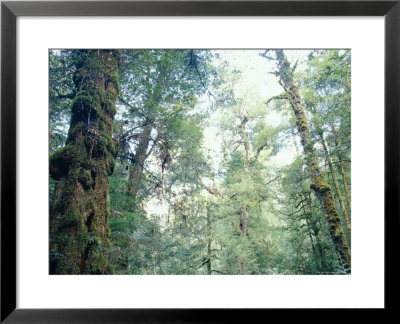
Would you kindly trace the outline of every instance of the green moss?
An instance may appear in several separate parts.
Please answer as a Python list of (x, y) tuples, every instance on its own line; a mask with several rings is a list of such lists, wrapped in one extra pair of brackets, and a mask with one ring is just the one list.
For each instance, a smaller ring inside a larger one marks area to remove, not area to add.
[(71, 103), (71, 107), (72, 113), (83, 112), (88, 111), (93, 107), (95, 106), (95, 102), (94, 102), (92, 94), (88, 91), (84, 91), (82, 90), (77, 93), (75, 97), (72, 101)]
[(111, 116), (115, 116), (116, 112), (117, 112), (116, 109), (116, 105), (114, 103), (110, 102), (111, 103), (108, 103), (106, 107), (107, 111)]
[(298, 112), (297, 119), (296, 123), (298, 128), (300, 132), (308, 132), (309, 130), (307, 122), (305, 119), (305, 118), (304, 114)]
[(64, 160), (64, 156), (68, 154), (73, 154), (75, 149), (72, 145), (68, 145), (55, 151), (50, 155), (50, 164), (57, 164), (58, 161)]
[(82, 121), (81, 121), (71, 124), (71, 126), (68, 132), (68, 137), (67, 142), (73, 142), (79, 135), (83, 133), (85, 126), (84, 122)]
[(87, 259), (86, 258), (84, 273), (87, 274), (102, 274), (101, 268), (102, 269), (104, 269), (106, 264), (106, 260), (103, 253), (102, 252), (101, 246), (99, 245), (97, 240), (92, 241), (88, 244), (91, 244)]
[(109, 238), (111, 235), (111, 229), (108, 225), (107, 230), (106, 236)]
[[(59, 193), (53, 204), (51, 219), (51, 261), (53, 273), (75, 274), (84, 273), (93, 274), (114, 273), (113, 268), (108, 264), (107, 254), (111, 245), (109, 239), (111, 233), (108, 225), (109, 201), (103, 201), (108, 192), (107, 182), (107, 173), (111, 174), (114, 170), (116, 149), (112, 136), (113, 117), (117, 111), (115, 103), (119, 90), (117, 65), (118, 61), (115, 51), (106, 50), (100, 51), (83, 50), (77, 51), (74, 77), (74, 81), (77, 88), (82, 89), (71, 102), (71, 122), (66, 146), (62, 149), (53, 153), (50, 159), (51, 166), (55, 167), (55, 174), (65, 176), (59, 183)], [(103, 65), (105, 69), (97, 69)], [(107, 74), (103, 71), (112, 71)]]
[(92, 146), (92, 156), (103, 157), (108, 157), (106, 156), (111, 155), (115, 156), (117, 152), (117, 150), (113, 140), (111, 136), (105, 131), (99, 131), (95, 137), (87, 138), (86, 142)]
[(109, 176), (113, 174), (115, 167), (115, 158), (112, 156), (110, 156), (109, 159), (109, 161), (107, 161), (107, 173)]
[(321, 193), (325, 193), (324, 192), (330, 191), (330, 187), (326, 180), (325, 179), (322, 175), (317, 176), (313, 177), (313, 183), (316, 189), (317, 190)]
[(304, 143), (304, 148), (305, 152), (308, 152), (306, 153), (313, 155), (308, 157), (311, 161), (313, 156), (314, 156), (313, 151), (314, 153), (314, 147), (312, 143), (308, 142), (306, 143)]
[(78, 179), (85, 189), (89, 189), (93, 184), (93, 180), (91, 175), (91, 171), (86, 169), (80, 168), (78, 176)]
[(111, 274), (111, 275), (116, 273), (114, 267), (112, 265), (108, 265), (108, 267), (105, 273), (106, 274)]
[(79, 163), (86, 160), (87, 155), (85, 150), (79, 146), (71, 143), (60, 149), (52, 153), (49, 158), (50, 170), (50, 175), (54, 178), (52, 179), (58, 180), (62, 177), (67, 175), (70, 167), (73, 164)]
[(101, 131), (106, 131), (106, 125), (104, 121), (103, 120), (99, 120), (98, 125), (98, 130)]
[(64, 229), (69, 228), (77, 227), (79, 223), (79, 219), (80, 217), (73, 208), (69, 208), (66, 212), (62, 218), (60, 223), (60, 227)]
[(87, 247), (90, 241), (90, 234), (84, 231), (80, 231), (77, 236), (76, 239), (77, 245), (78, 243), (80, 253), (81, 255), (84, 254)]
[(54, 152), (50, 155), (50, 164), (53, 163), (57, 163), (57, 161), (63, 161), (67, 163), (72, 161), (83, 162), (86, 158), (87, 160), (87, 153), (84, 147), (70, 143), (71, 144), (68, 144), (64, 147)]
[(108, 90), (98, 90), (95, 94), (95, 96), (99, 103), (99, 106), (101, 106), (103, 111), (109, 114), (109, 115), (113, 117), (116, 113), (116, 108), (115, 104), (116, 98), (118, 94), (113, 87), (108, 86)]

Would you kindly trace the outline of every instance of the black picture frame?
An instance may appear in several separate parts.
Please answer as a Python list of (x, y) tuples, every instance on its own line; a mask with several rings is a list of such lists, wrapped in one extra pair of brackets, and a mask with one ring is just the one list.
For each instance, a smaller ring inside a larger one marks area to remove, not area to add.
[(284, 1), (263, 0), (255, 1), (182, 1), (175, 1), (51, 1), (2, 1), (1, 6), (1, 296), (1, 322), (10, 323), (163, 323), (231, 322), (250, 316), (264, 315), (265, 310), (240, 310), (216, 309), (212, 310), (162, 309), (16, 309), (16, 175), (16, 142), (16, 34), (16, 17), (21, 16), (385, 16), (385, 188), (385, 310), (394, 310), (396, 306), (395, 291), (399, 282), (397, 271), (394, 262), (398, 259), (399, 215), (400, 203), (399, 186), (400, 176), (399, 169), (400, 145), (399, 140), (400, 112), (400, 0), (390, 1)]

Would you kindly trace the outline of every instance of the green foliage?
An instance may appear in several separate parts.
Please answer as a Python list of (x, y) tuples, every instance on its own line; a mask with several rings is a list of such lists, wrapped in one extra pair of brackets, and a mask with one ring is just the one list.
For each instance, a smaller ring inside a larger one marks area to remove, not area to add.
[[(96, 273), (99, 264), (109, 261), (108, 273), (124, 274), (338, 274), (342, 271), (333, 248), (320, 203), (312, 190), (305, 163), (307, 156), (299, 148), (291, 161), (277, 167), (271, 161), (290, 146), (293, 151), (299, 141), (291, 104), (284, 98), (266, 103), (267, 99), (255, 89), (238, 89), (244, 73), (221, 58), (221, 51), (184, 49), (180, 50), (122, 50), (114, 57), (119, 63), (119, 71), (105, 71), (108, 90), (87, 88), (76, 93), (74, 83), (100, 71), (96, 59), (85, 74), (73, 76), (77, 66), (87, 64), (86, 50), (50, 51), (50, 165), (56, 167), (50, 179), (50, 205), (55, 205), (54, 192), (57, 182), (71, 172), (70, 179), (89, 191), (96, 185), (92, 159), (105, 157), (106, 162), (102, 167), (108, 175), (109, 202), (107, 243), (101, 242), (96, 235), (83, 231), (76, 238), (53, 235), (68, 246), (66, 253), (82, 255), (89, 243), (92, 248), (86, 273)], [(320, 170), (327, 172), (319, 135), (324, 133), (331, 158), (338, 164), (343, 161), (344, 176), (350, 188), (350, 113), (351, 95), (350, 50), (320, 50), (311, 52), (306, 61), (295, 68), (287, 62), (298, 83), (311, 135), (306, 147), (316, 149)], [(75, 208), (69, 208), (62, 217), (63, 227), (85, 226)], [(66, 257), (50, 247), (51, 258), (59, 260), (66, 273), (73, 270)], [(216, 130), (215, 151), (207, 150), (207, 133), (209, 129)], [(87, 122), (71, 120), (71, 114), (87, 117)], [(88, 210), (98, 208), (98, 202), (93, 200)], [(78, 167), (72, 169), (68, 160), (75, 161)], [(271, 59), (272, 51), (263, 55)], [(342, 180), (339, 189), (346, 189)], [(117, 105), (113, 100), (118, 92)]]

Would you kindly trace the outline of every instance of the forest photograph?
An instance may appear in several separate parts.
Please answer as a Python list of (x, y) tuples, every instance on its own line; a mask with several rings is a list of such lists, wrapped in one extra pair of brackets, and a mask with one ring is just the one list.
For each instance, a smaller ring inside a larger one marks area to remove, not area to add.
[(351, 275), (351, 49), (49, 49), (49, 275)]

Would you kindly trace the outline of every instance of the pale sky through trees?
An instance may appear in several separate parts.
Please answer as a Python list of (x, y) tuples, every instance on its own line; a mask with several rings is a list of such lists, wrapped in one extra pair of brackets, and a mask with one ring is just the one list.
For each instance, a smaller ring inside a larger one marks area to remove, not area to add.
[[(240, 97), (247, 91), (252, 91), (256, 98), (260, 100), (266, 101), (270, 98), (283, 92), (282, 88), (279, 84), (277, 78), (273, 75), (269, 73), (275, 70), (275, 62), (269, 61), (259, 55), (264, 50), (218, 50), (222, 60), (228, 61), (231, 67), (240, 70), (242, 74), (236, 88), (236, 95)], [(210, 126), (205, 129), (204, 134), (204, 144), (206, 148), (215, 154), (220, 154), (221, 139), (218, 135), (216, 124), (221, 117), (220, 112), (216, 112), (209, 117)], [(288, 140), (277, 154), (268, 161), (271, 166), (278, 167), (291, 163), (295, 157), (296, 153), (292, 140)], [(307, 56), (311, 52), (308, 50), (287, 50), (286, 53), (290, 62), (296, 62), (298, 59), (298, 72), (303, 67)], [(268, 123), (274, 126), (279, 125), (282, 121), (282, 117), (280, 113), (268, 108)]]
[(49, 205), (50, 209), (49, 240), (50, 274), (167, 274), (201, 275), (262, 274), (351, 274), (351, 50), (318, 50), (254, 49), (250, 50), (178, 49), (69, 49), (49, 52)]
[[(227, 61), (229, 65), (230, 70), (235, 69), (241, 71), (241, 76), (235, 87), (235, 95), (238, 97), (247, 96), (250, 91), (250, 96), (263, 104), (271, 97), (281, 94), (283, 90), (279, 84), (276, 76), (269, 73), (276, 69), (276, 65), (274, 61), (270, 61), (259, 55), (265, 50), (217, 50), (216, 53), (220, 54), (220, 59), (216, 60), (214, 64), (221, 64), (222, 61)], [(221, 109), (217, 108), (217, 110), (211, 113), (207, 120), (208, 126), (204, 128), (203, 139), (205, 156), (211, 160), (210, 164), (216, 172), (220, 167), (222, 160), (222, 135), (219, 130), (219, 125), (223, 116)], [(283, 141), (282, 146), (276, 155), (272, 155), (266, 162), (271, 168), (278, 168), (290, 164), (295, 158), (297, 153), (292, 138)], [(146, 209), (149, 215), (153, 214), (163, 218), (168, 212), (168, 203), (157, 198), (154, 198), (147, 203)], [(285, 52), (292, 64), (298, 61), (297, 70), (301, 72), (310, 50), (286, 50)], [(283, 122), (283, 118), (281, 113), (275, 111), (265, 105), (265, 109), (268, 110), (267, 123), (273, 126), (277, 126)], [(209, 101), (214, 99), (205, 94), (201, 99), (201, 104), (205, 105), (209, 105)], [(298, 137), (296, 139), (300, 148), (300, 143)]]

